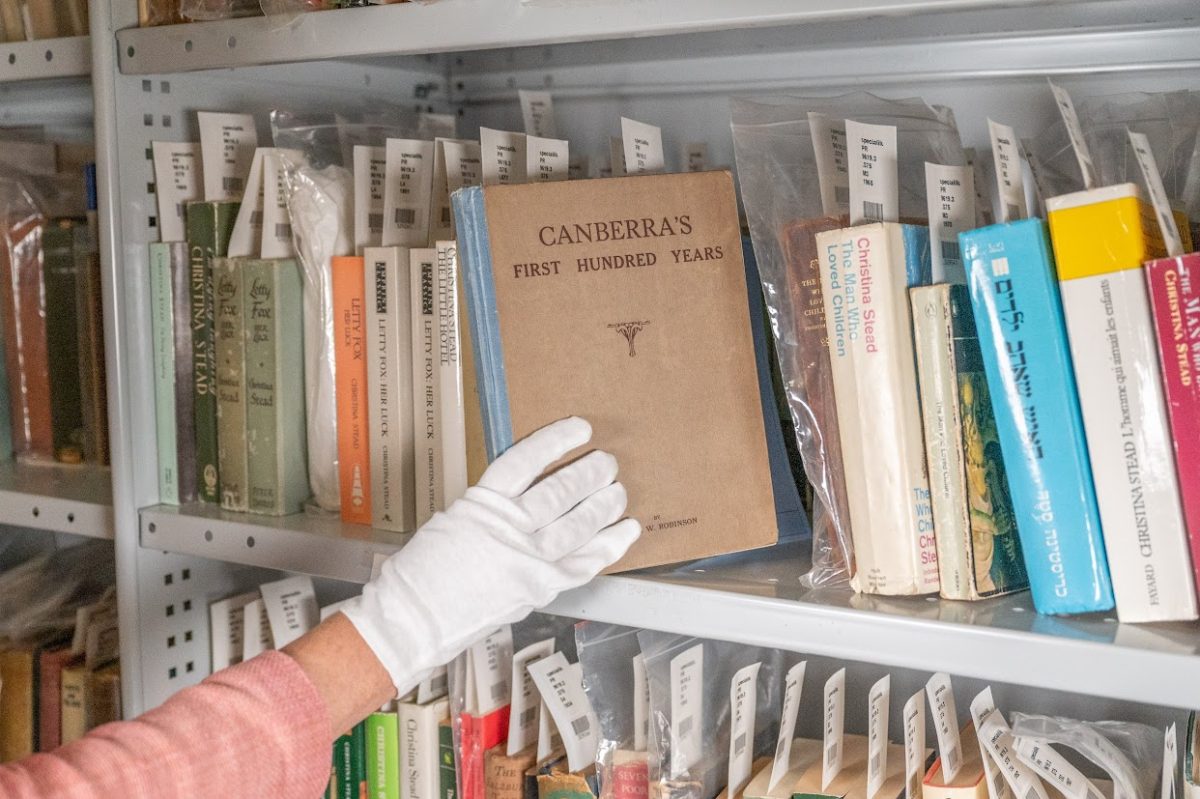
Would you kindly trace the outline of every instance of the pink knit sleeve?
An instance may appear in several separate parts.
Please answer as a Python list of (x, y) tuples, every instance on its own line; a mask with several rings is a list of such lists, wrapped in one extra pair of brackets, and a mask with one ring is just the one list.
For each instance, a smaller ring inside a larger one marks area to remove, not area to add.
[(7, 799), (143, 799), (228, 799), (232, 797), (278, 797), (282, 799), (317, 799), (329, 780), (332, 739), (331, 722), (324, 702), (302, 669), (287, 654), (271, 651), (212, 676), (199, 685), (182, 691), (157, 708), (134, 720), (104, 725), (72, 744), (0, 768), (0, 797)]

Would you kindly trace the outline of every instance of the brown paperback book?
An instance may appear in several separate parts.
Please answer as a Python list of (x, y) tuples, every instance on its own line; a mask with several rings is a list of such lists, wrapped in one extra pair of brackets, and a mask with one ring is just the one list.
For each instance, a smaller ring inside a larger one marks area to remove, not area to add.
[(61, 744), (61, 698), (62, 672), (74, 658), (70, 645), (54, 649), (46, 649), (39, 654), (38, 739), (38, 752), (48, 752), (54, 750)]
[[(482, 357), (477, 365), (490, 451), (493, 455), (551, 421), (580, 415), (594, 426), (591, 447), (615, 453), (629, 497), (628, 515), (641, 521), (645, 532), (614, 572), (770, 546), (778, 535), (749, 312), (737, 206), (731, 174), (719, 171), (467, 189), (455, 195), (460, 217), (477, 230), (461, 230), (474, 340)], [(471, 247), (473, 234), (486, 225), (491, 252)]]
[(41, 251), (43, 228), (42, 220), (36, 218), (19, 220), (0, 220), (6, 227), (6, 246), (0, 246), (0, 300), (3, 304), (4, 344), (10, 398), (13, 446), (17, 454), (30, 454), (51, 459), (55, 450), (51, 412), (50, 375)]
[(35, 752), (37, 728), (36, 720), (37, 674), (38, 647), (34, 645), (14, 645), (0, 653), (0, 736), (0, 762), (11, 762), (25, 757)]
[(525, 790), (525, 772), (536, 765), (536, 747), (529, 747), (513, 756), (507, 756), (505, 743), (485, 751), (484, 757), (485, 799), (523, 799)]

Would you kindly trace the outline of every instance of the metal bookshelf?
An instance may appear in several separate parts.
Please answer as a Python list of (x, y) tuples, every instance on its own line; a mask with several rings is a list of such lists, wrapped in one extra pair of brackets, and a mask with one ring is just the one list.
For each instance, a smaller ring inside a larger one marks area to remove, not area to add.
[(9, 461), (0, 464), (0, 525), (68, 533), (95, 538), (112, 539), (114, 534), (110, 470), (106, 467), (91, 466), (33, 465)]
[(28, 41), (0, 43), (0, 83), (23, 81), (85, 77), (91, 73), (91, 37), (81, 36)]

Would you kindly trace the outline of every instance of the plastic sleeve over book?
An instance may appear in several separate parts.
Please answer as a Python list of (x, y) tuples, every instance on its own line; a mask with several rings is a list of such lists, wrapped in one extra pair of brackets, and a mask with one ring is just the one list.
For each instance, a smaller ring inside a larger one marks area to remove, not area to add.
[(1035, 607), (1042, 614), (1069, 614), (1111, 610), (1114, 601), (1080, 410), (1048, 235), (1042, 220), (1030, 219), (960, 233), (961, 248), (968, 268), (972, 303), (982, 355)]

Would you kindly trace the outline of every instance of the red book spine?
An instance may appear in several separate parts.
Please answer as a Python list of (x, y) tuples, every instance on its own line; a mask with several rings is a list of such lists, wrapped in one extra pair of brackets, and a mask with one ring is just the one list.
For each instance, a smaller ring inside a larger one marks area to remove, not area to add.
[(1158, 343), (1166, 397), (1174, 444), (1180, 492), (1191, 545), (1193, 567), (1200, 586), (1200, 254), (1195, 253), (1179, 257), (1159, 259), (1146, 263), (1146, 271)]
[(614, 765), (612, 773), (613, 783), (613, 799), (647, 799), (649, 792), (648, 762), (644, 760), (635, 760)]
[(505, 705), (482, 717), (465, 713), (460, 716), (459, 780), (463, 799), (484, 799), (485, 791), (484, 753), (489, 749), (506, 741), (510, 715), (510, 705)]

